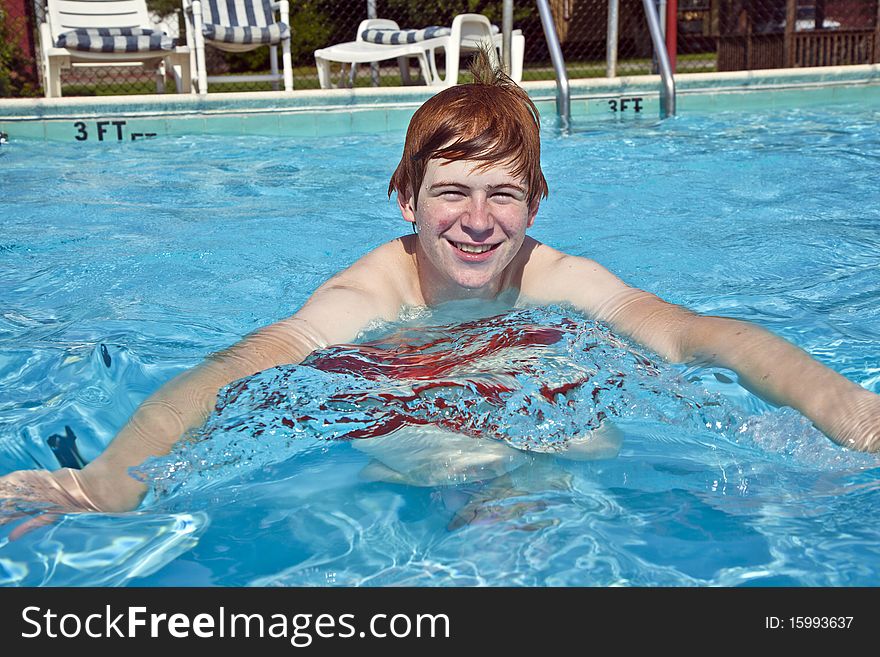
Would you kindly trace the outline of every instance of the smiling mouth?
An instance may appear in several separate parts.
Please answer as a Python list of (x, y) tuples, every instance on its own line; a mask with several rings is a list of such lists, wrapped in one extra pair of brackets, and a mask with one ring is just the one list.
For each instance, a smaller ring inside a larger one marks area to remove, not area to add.
[(501, 243), (495, 244), (488, 244), (476, 245), (454, 242), (450, 241), (452, 245), (461, 251), (466, 253), (479, 254), (496, 248)]

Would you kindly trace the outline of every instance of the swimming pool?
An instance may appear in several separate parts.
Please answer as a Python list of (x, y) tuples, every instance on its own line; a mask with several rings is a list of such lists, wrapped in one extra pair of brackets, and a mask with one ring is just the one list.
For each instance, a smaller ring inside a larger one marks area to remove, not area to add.
[[(255, 376), (252, 395), (229, 395), (202, 433), (211, 440), (195, 441), (144, 468), (159, 484), (139, 511), (126, 514), (81, 514), (8, 542), (9, 526), (0, 528), (0, 582), (6, 585), (877, 585), (880, 550), (874, 514), (878, 500), (878, 457), (839, 449), (792, 411), (771, 409), (729, 381), (730, 373), (669, 366), (568, 309), (454, 305), (431, 312), (413, 310), (396, 326), (376, 326), (364, 336), (376, 349), (330, 350), (309, 367), (280, 368)], [(384, 192), (402, 146), (401, 132), (333, 139), (179, 137), (94, 148), (81, 144), (14, 142), (0, 149), (5, 229), (0, 248), (3, 311), (0, 323), (0, 471), (59, 465), (45, 439), (71, 427), (83, 458), (92, 460), (143, 398), (172, 376), (258, 327), (293, 313), (321, 281), (371, 248), (408, 230)], [(880, 163), (879, 106), (860, 104), (582, 126), (569, 138), (545, 135), (544, 168), (551, 190), (531, 234), (563, 250), (595, 258), (633, 284), (696, 310), (757, 321), (873, 391), (880, 392), (880, 249), (876, 181)], [(409, 402), (410, 381), (347, 374), (336, 365), (375, 359), (374, 370), (394, 374), (404, 356), (421, 353), (458, 361)], [(624, 436), (617, 457), (586, 461), (563, 459), (571, 432), (588, 428), (601, 412), (612, 418)], [(343, 438), (386, 424), (394, 411), (425, 421), (400, 444), (364, 448), (377, 437)], [(480, 447), (438, 448), (434, 428), (458, 431)], [(485, 470), (477, 457), (498, 444), (508, 451)], [(279, 394), (283, 406), (264, 404), (270, 394)], [(441, 460), (412, 456), (438, 451)]]

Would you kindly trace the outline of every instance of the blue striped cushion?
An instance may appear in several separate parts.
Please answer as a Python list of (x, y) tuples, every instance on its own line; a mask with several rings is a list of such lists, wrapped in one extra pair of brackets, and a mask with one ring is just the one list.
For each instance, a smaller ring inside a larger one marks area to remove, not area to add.
[(418, 30), (404, 30), (370, 29), (365, 30), (360, 34), (363, 41), (383, 44), (393, 44), (413, 43), (437, 37), (448, 36), (452, 33), (450, 28), (436, 26), (432, 26)]
[(173, 50), (177, 44), (177, 40), (167, 36), (164, 32), (146, 28), (81, 28), (60, 34), (56, 42), (57, 47), (73, 50), (95, 52), (132, 52), (169, 51)]
[(275, 22), (274, 12), (271, 6), (271, 0), (204, 0), (202, 5), (204, 22), (203, 35), (210, 40), (243, 44), (254, 44), (258, 43), (275, 44), (289, 37), (290, 31), (289, 26), (281, 22)]
[(229, 43), (250, 44), (262, 43), (267, 44), (278, 44), (289, 35), (289, 28), (285, 23), (277, 22), (266, 27), (238, 26), (228, 26), (213, 24), (203, 24), (203, 34), (207, 39)]

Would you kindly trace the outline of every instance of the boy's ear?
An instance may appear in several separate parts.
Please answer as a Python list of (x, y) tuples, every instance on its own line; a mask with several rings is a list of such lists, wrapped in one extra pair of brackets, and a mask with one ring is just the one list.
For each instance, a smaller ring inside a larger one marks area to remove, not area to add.
[(402, 214), (403, 218), (411, 223), (415, 223), (415, 211), (412, 204), (413, 196), (412, 194), (404, 194), (398, 191), (397, 197), (397, 201)]
[(529, 213), (527, 227), (531, 227), (534, 223), (540, 204), (540, 200), (536, 198), (529, 206)]

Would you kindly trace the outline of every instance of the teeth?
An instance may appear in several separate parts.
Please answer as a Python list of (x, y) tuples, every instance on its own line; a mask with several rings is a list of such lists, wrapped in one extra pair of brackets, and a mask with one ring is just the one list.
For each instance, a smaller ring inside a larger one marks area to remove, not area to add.
[(465, 252), (472, 253), (482, 253), (492, 248), (492, 245), (479, 245), (479, 246), (460, 243), (453, 243), (457, 248)]

